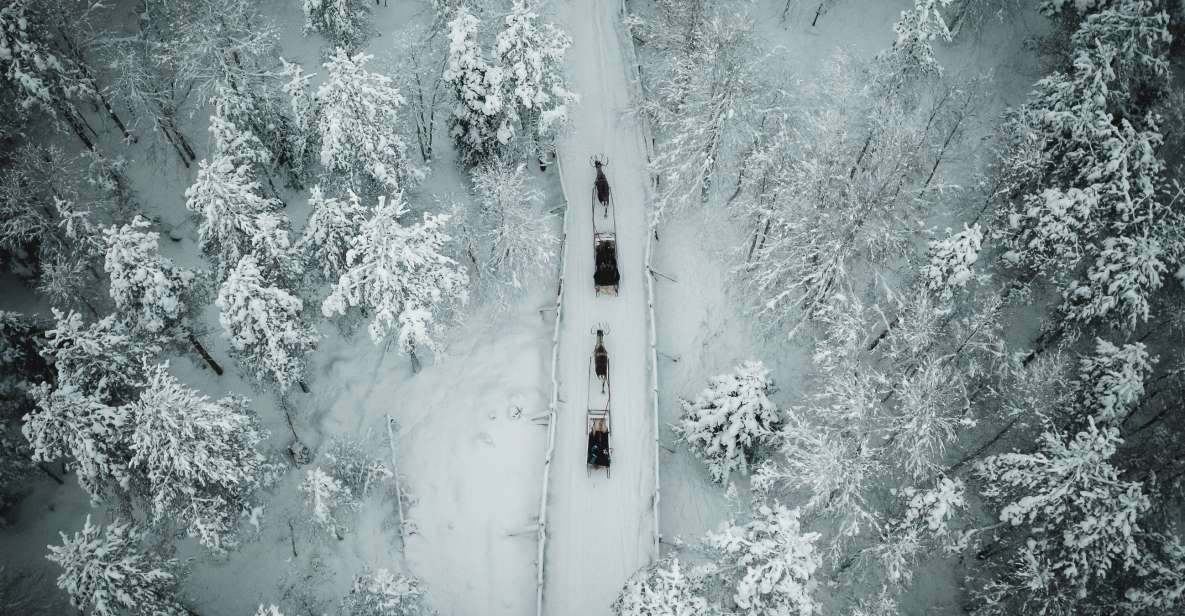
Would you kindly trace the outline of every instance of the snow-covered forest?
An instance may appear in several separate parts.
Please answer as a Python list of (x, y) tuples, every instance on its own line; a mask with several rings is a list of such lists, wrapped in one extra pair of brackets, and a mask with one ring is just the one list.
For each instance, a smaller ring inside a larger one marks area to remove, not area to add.
[(1177, 0), (93, 0), (0, 0), (0, 615), (392, 616), (465, 615), (796, 616), (1172, 614), (1185, 611), (1185, 39), (1185, 3)]

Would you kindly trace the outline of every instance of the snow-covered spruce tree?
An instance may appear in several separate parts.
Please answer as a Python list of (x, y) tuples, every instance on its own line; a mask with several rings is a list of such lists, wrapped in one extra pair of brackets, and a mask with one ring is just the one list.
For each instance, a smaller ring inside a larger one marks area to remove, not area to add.
[(684, 572), (677, 558), (672, 558), (636, 572), (626, 584), (613, 606), (616, 616), (715, 616), (721, 612), (718, 607), (710, 603), (702, 596), (704, 583), (702, 577), (694, 574), (689, 575)]
[(220, 288), (216, 304), (220, 310), (220, 323), (239, 361), (258, 381), (271, 380), (283, 391), (303, 378), (306, 356), (311, 351), (319, 337), (315, 330), (302, 319), (303, 300), (275, 285), (265, 277), (254, 255), (245, 255), (228, 275)]
[(0, 418), (18, 419), (32, 408), (32, 400), (28, 392), (32, 385), (53, 380), (53, 370), (42, 354), (41, 340), (45, 331), (45, 325), (38, 320), (16, 312), (0, 310)]
[(130, 410), (126, 407), (112, 407), (81, 391), (71, 383), (62, 383), (55, 389), (44, 383), (33, 388), (31, 393), (37, 408), (26, 416), (22, 431), (31, 446), (34, 461), (43, 462), (64, 461), (77, 475), (79, 483), (94, 501), (99, 501), (112, 492), (121, 492), (127, 489), (130, 473), (128, 467), (129, 453), (126, 446), (126, 433), (131, 421)]
[(374, 33), (370, 20), (370, 8), (367, 0), (303, 0), (303, 10), (305, 18), (304, 30), (306, 34), (316, 31), (326, 37), (332, 45), (350, 51), (361, 49)]
[(947, 237), (929, 242), (929, 262), (921, 267), (921, 272), (926, 288), (943, 301), (949, 301), (975, 277), (972, 268), (978, 259), (983, 240), (983, 231), (978, 223), (969, 227), (965, 225), (963, 230), (953, 233), (948, 229)]
[(287, 97), (288, 110), (285, 115), (289, 120), (289, 128), (281, 133), (287, 136), (287, 142), (272, 152), (277, 163), (287, 167), (298, 184), (303, 183), (309, 166), (317, 156), (315, 141), (318, 137), (317, 116), (314, 95), (310, 82), (313, 75), (304, 73), (301, 65), (281, 59), (281, 65), (277, 75), (285, 80), (280, 88)]
[(1132, 613), (1168, 613), (1178, 608), (1185, 597), (1185, 545), (1178, 536), (1155, 534), (1145, 539), (1146, 546), (1140, 568), (1140, 580), (1136, 585), (1125, 592), (1124, 608)]
[(478, 203), (476, 215), (465, 213), (467, 253), (473, 261), (484, 294), (504, 306), (517, 294), (524, 284), (545, 273), (555, 257), (559, 244), (554, 229), (554, 217), (543, 210), (543, 194), (527, 172), (524, 164), (514, 164), (496, 157), (480, 165), (472, 174), (473, 191)]
[(282, 205), (279, 201), (263, 196), (260, 185), (252, 172), (250, 163), (238, 162), (228, 153), (215, 153), (211, 161), (201, 160), (195, 183), (186, 190), (186, 206), (199, 217), (198, 235), (201, 248), (211, 259), (220, 279), (224, 278), (244, 255), (254, 254), (269, 275), (284, 277), (296, 272), (295, 256), (291, 248), (286, 218), (279, 211)]
[(161, 256), (158, 247), (158, 234), (148, 230), (151, 224), (141, 216), (136, 216), (130, 224), (109, 227), (104, 230), (106, 244), (105, 269), (109, 277), (109, 292), (119, 315), (134, 332), (163, 337), (183, 334), (194, 349), (219, 376), (224, 371), (202, 346), (193, 331), (186, 331), (192, 297), (198, 282), (196, 272), (175, 266), (172, 261)]
[(72, 604), (84, 613), (95, 616), (186, 616), (191, 613), (176, 600), (175, 592), (177, 561), (157, 557), (142, 548), (143, 537), (127, 523), (116, 519), (105, 528), (93, 525), (88, 514), (82, 530), (69, 537), (61, 532), (62, 545), (49, 546), (48, 559), (62, 567), (63, 571), (57, 580), (58, 586), (70, 596)]
[(254, 616), (285, 616), (283, 612), (276, 605), (272, 604), (266, 605), (260, 604)]
[(733, 604), (737, 614), (748, 616), (778, 616), (782, 615), (811, 616), (819, 609), (813, 594), (816, 584), (813, 576), (822, 559), (814, 546), (820, 536), (817, 532), (802, 532), (797, 509), (791, 510), (776, 504), (758, 506), (751, 521), (743, 525), (728, 522), (706, 536), (705, 545), (716, 552), (723, 573), (729, 576)]
[(242, 512), (248, 509), (249, 500), (259, 482), (264, 459), (257, 449), (266, 436), (247, 406), (247, 399), (227, 397), (214, 401), (181, 383), (168, 373), (168, 363), (157, 366), (149, 373), (145, 389), (130, 409), (131, 429), (128, 446), (132, 455), (129, 463), (134, 476), (134, 486), (146, 492), (154, 522), (178, 525), (212, 552), (221, 553), (235, 545), (233, 534)]
[(1122, 479), (1120, 470), (1110, 461), (1121, 441), (1117, 428), (1099, 427), (1088, 417), (1086, 429), (1069, 438), (1054, 432), (1042, 433), (1039, 451), (1029, 454), (1015, 453), (990, 456), (976, 465), (976, 474), (984, 480), (983, 494), (1001, 506), (999, 520), (1018, 528), (1017, 552), (1030, 566), (1008, 575), (1019, 576), (1016, 585), (1027, 590), (1007, 599), (1020, 602), (1030, 598), (1041, 601), (1059, 601), (1066, 597), (1086, 598), (1103, 580), (1140, 566), (1140, 518), (1152, 505), (1141, 483)]
[(0, 74), (11, 89), (22, 110), (39, 108), (54, 119), (67, 124), (88, 149), (95, 150), (95, 145), (72, 98), (87, 91), (85, 83), (79, 80), (75, 68), (53, 48), (51, 37), (37, 2), (33, 0), (15, 0), (0, 8)]
[(534, 8), (525, 0), (514, 0), (511, 11), (505, 18), (505, 27), (496, 36), (495, 47), (505, 74), (503, 86), (508, 93), (506, 104), (517, 106), (516, 116), (519, 123), (518, 133), (535, 143), (535, 153), (541, 155), (545, 151), (557, 124), (566, 120), (569, 106), (577, 97), (567, 89), (564, 77), (564, 55), (571, 42), (571, 37), (551, 23), (539, 23), (539, 17)]
[(118, 312), (136, 330), (152, 334), (159, 334), (179, 324), (185, 319), (196, 274), (190, 270), (178, 267), (159, 253), (157, 233), (149, 230), (151, 223), (138, 215), (130, 224), (107, 228), (104, 232), (106, 242), (105, 269), (110, 278), (110, 294)]
[(306, 472), (305, 478), (300, 487), (301, 492), (305, 495), (305, 501), (310, 510), (311, 518), (314, 523), (333, 534), (339, 541), (343, 539), (344, 525), (337, 519), (342, 511), (352, 509), (356, 504), (353, 495), (341, 482), (319, 468), (314, 468)]
[(352, 55), (338, 47), (324, 65), (328, 77), (315, 94), (321, 143), (320, 159), (323, 166), (348, 178), (356, 190), (368, 195), (372, 183), (377, 190), (388, 192), (400, 190), (422, 179), (425, 172), (411, 161), (403, 134), (405, 124), (400, 115), (406, 101), (389, 77), (365, 70), (365, 65), (373, 56), (361, 53)]
[(1012, 113), (1004, 128), (1005, 141), (998, 167), (1003, 184), (999, 193), (1007, 198), (1001, 223), (1005, 228), (1005, 262), (1028, 280), (1041, 273), (1060, 285), (1066, 295), (1056, 330), (1114, 317), (1129, 330), (1147, 317), (1149, 296), (1160, 288), (1172, 262), (1183, 250), (1178, 213), (1165, 204), (1164, 162), (1157, 155), (1162, 143), (1159, 118), (1145, 108), (1164, 82), (1169, 36), (1165, 27), (1168, 18), (1154, 3), (1121, 0), (1086, 16), (1073, 36), (1072, 68), (1040, 80), (1024, 106)]
[(1118, 346), (1102, 339), (1096, 339), (1094, 353), (1083, 357), (1079, 363), (1079, 375), (1072, 387), (1078, 396), (1077, 402), (1080, 412), (1092, 418), (1098, 425), (1116, 425), (1125, 419), (1129, 411), (1145, 394), (1145, 382), (1157, 360), (1150, 357), (1144, 344), (1137, 342)]
[(751, 465), (759, 461), (759, 448), (771, 443), (780, 427), (781, 419), (777, 408), (768, 396), (775, 391), (768, 369), (759, 361), (748, 361), (739, 365), (731, 372), (713, 378), (706, 389), (699, 393), (695, 401), (682, 400), (683, 414), (674, 431), (707, 466), (714, 481), (725, 483), (735, 470), (747, 475)]
[(314, 185), (311, 190), (309, 200), (310, 216), (296, 245), (308, 265), (319, 270), (326, 280), (336, 280), (345, 271), (347, 255), (352, 239), (358, 235), (363, 224), (366, 220), (368, 211), (362, 204), (357, 194), (351, 191), (346, 198), (325, 196), (320, 185)]
[(354, 579), (350, 592), (343, 600), (341, 607), (342, 613), (351, 616), (425, 616), (430, 613), (424, 602), (424, 591), (417, 579), (403, 576), (383, 568), (359, 573)]
[(449, 47), (444, 74), (445, 85), (452, 91), (454, 102), (451, 133), (458, 147), (462, 160), (471, 165), (505, 153), (515, 134), (514, 105), (508, 105), (504, 97), (504, 82), (506, 75), (501, 67), (490, 63), (484, 55), (477, 37), (481, 21), (462, 4), (455, 8), (448, 26)]
[(87, 326), (80, 315), (73, 311), (66, 313), (52, 309), (56, 325), (45, 333), (44, 355), (51, 363), (56, 373), (58, 383), (70, 383), (83, 392), (107, 404), (119, 406), (134, 399), (136, 390), (144, 383), (145, 363), (159, 352), (160, 348), (150, 339), (135, 335), (111, 314)]
[(931, 42), (938, 39), (950, 42), (952, 37), (940, 9), (950, 6), (953, 0), (914, 0), (914, 6), (901, 12), (900, 18), (892, 27), (897, 36), (891, 48), (878, 57), (889, 66), (884, 75), (888, 80), (887, 86), (893, 91), (915, 80), (939, 76), (941, 68), (934, 57)]
[(468, 277), (455, 261), (441, 252), (449, 239), (443, 228), (449, 216), (425, 213), (420, 221), (407, 226), (399, 220), (408, 212), (402, 193), (397, 193), (389, 200), (381, 198), (372, 216), (353, 239), (347, 255), (345, 271), (321, 306), (324, 316), (344, 314), (349, 307), (363, 307), (375, 313), (369, 330), (372, 339), (377, 345), (393, 334), (402, 350), (411, 352), (420, 347), (435, 348), (434, 335), (442, 317), (454, 306), (467, 300)]

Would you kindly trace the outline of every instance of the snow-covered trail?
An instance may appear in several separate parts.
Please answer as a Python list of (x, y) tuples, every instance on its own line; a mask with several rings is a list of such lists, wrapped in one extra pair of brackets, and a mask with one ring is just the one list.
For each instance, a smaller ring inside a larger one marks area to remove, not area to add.
[[(608, 0), (576, 0), (557, 4), (557, 14), (574, 41), (567, 55), (570, 84), (582, 96), (572, 115), (571, 130), (557, 145), (570, 202), (564, 306), (560, 338), (560, 398), (549, 500), (549, 536), (545, 554), (544, 614), (560, 616), (605, 615), (630, 574), (654, 558), (654, 520), (651, 500), (655, 483), (653, 421), (649, 404), (646, 353), (647, 317), (643, 263), (646, 233), (645, 156), (639, 130), (623, 113), (631, 103), (628, 76), (616, 30), (619, 4)], [(588, 158), (598, 152), (610, 157), (606, 173), (614, 195), (620, 281), (618, 296), (596, 296), (593, 288), (592, 185), (595, 175)], [(585, 462), (586, 444), (585, 413), (588, 401), (588, 372), (598, 323), (608, 328), (605, 344), (610, 357), (612, 477), (601, 470), (588, 471)]]

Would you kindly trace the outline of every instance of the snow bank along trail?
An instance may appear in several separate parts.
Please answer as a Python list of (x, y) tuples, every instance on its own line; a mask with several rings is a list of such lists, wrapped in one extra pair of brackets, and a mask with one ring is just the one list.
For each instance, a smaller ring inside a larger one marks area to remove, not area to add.
[[(574, 42), (568, 53), (568, 71), (573, 90), (582, 96), (572, 115), (571, 131), (557, 144), (570, 204), (563, 321), (560, 336), (560, 403), (557, 413), (556, 447), (549, 489), (549, 531), (546, 549), (543, 614), (560, 616), (606, 615), (623, 584), (634, 571), (652, 561), (654, 524), (651, 502), (655, 482), (653, 421), (648, 397), (646, 296), (643, 263), (647, 224), (644, 185), (647, 175), (639, 127), (622, 113), (630, 104), (628, 76), (615, 28), (619, 5), (609, 0), (578, 0), (559, 4), (557, 10)], [(588, 471), (585, 462), (589, 364), (598, 324), (608, 328), (605, 344), (610, 357), (612, 476), (601, 470)], [(606, 171), (613, 193), (620, 283), (618, 296), (596, 296), (593, 287), (592, 187), (595, 173), (588, 159), (599, 152), (610, 158)]]

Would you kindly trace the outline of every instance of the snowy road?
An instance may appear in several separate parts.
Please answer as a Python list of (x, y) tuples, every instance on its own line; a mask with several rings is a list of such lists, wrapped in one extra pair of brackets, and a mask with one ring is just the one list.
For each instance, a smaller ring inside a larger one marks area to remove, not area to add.
[[(646, 225), (644, 190), (646, 171), (643, 144), (633, 120), (622, 115), (630, 104), (629, 83), (617, 33), (618, 4), (609, 0), (576, 0), (557, 4), (558, 16), (574, 41), (568, 52), (568, 72), (572, 89), (582, 95), (569, 132), (558, 145), (570, 204), (563, 322), (560, 337), (560, 398), (549, 500), (549, 536), (545, 555), (544, 614), (560, 616), (606, 615), (628, 576), (652, 560), (654, 523), (651, 502), (655, 482), (653, 421), (648, 397), (646, 297), (643, 266)], [(609, 354), (612, 389), (611, 427), (612, 475), (586, 469), (585, 413), (588, 402), (588, 371), (598, 323), (608, 328), (605, 344)], [(588, 158), (598, 152), (610, 157), (606, 172), (613, 191), (620, 277), (619, 296), (595, 296), (593, 285), (593, 256), (592, 185), (595, 175)]]

